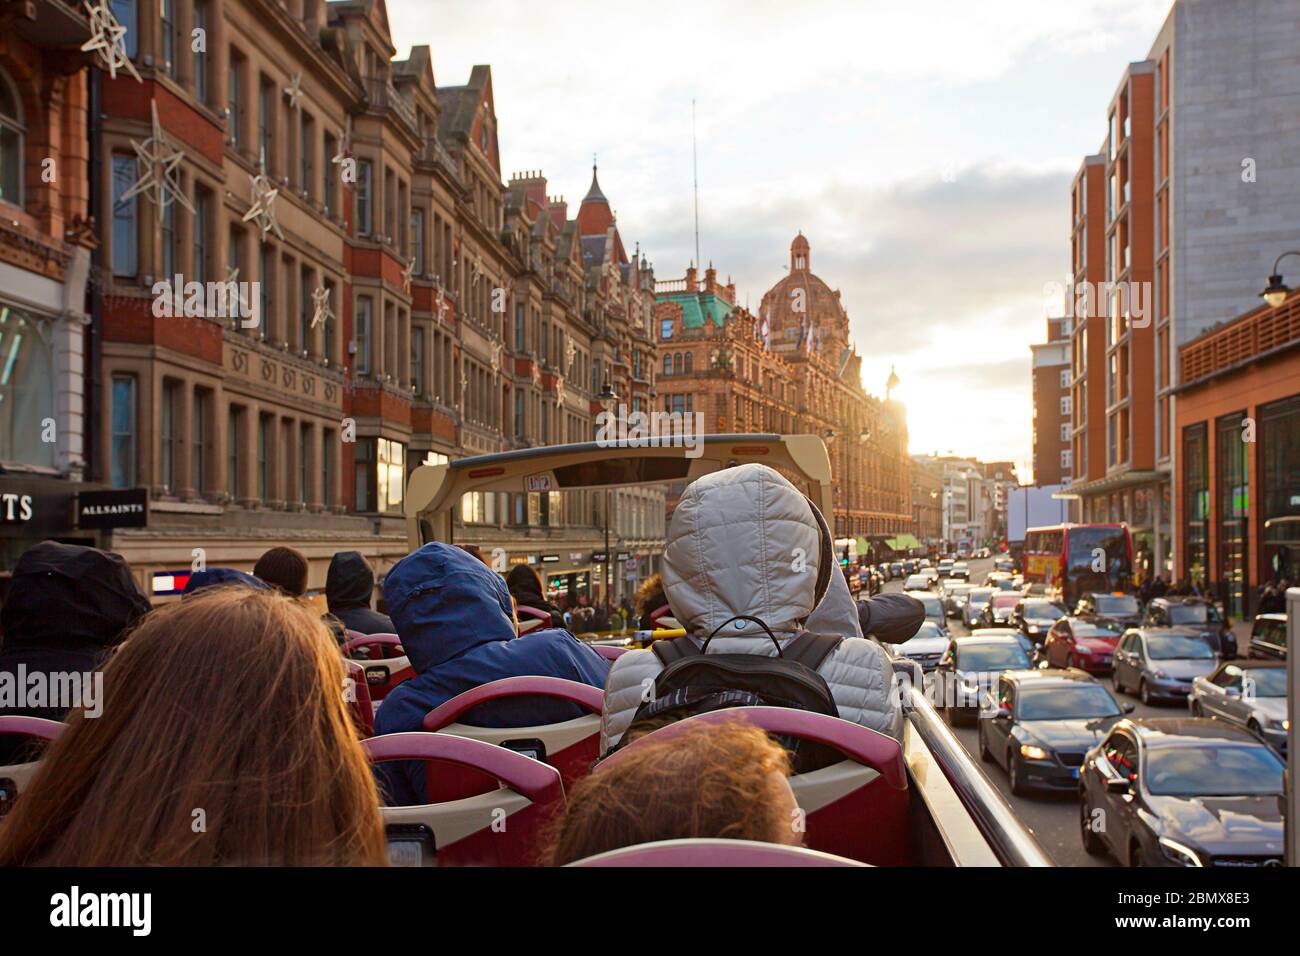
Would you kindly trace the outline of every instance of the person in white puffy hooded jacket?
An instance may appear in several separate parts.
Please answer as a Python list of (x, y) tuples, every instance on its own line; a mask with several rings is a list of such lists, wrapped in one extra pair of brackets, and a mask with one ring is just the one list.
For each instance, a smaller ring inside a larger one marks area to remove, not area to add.
[[(821, 514), (795, 486), (768, 465), (748, 464), (702, 476), (687, 487), (671, 518), (661, 575), (672, 612), (698, 646), (721, 625), (726, 624), (709, 645), (708, 653), (747, 653), (774, 656), (777, 649), (765, 632), (752, 622), (729, 620), (742, 614), (763, 620), (782, 644), (804, 631), (837, 634), (845, 639), (818, 669), (831, 691), (840, 717), (900, 739), (903, 717), (893, 686), (893, 668), (881, 644), (864, 638), (860, 621), (873, 618), (869, 608), (882, 599), (855, 604), (833, 555), (832, 537)], [(625, 652), (614, 663), (606, 681), (602, 721), (601, 754), (618, 744), (663, 665), (652, 649)], [(907, 633), (892, 640), (904, 640), (920, 626), (925, 611), (919, 603), (899, 594), (883, 596), (909, 602), (901, 620), (893, 623)]]

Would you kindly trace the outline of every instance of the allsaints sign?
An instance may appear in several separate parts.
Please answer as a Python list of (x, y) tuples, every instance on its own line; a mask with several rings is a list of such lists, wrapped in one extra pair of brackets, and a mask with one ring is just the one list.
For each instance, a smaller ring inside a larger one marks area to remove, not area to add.
[(84, 529), (106, 529), (147, 526), (148, 508), (148, 493), (146, 488), (135, 488), (122, 490), (81, 492), (77, 497), (76, 509), (77, 527)]

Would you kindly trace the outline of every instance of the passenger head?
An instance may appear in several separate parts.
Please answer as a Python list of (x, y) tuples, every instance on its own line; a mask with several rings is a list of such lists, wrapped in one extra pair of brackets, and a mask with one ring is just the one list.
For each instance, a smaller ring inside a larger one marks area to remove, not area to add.
[(228, 568), (212, 568), (192, 573), (183, 591), (183, 597), (187, 598), (197, 592), (212, 587), (228, 585), (238, 585), (257, 590), (268, 590), (269, 586), (265, 581), (248, 573)]
[(431, 541), (403, 559), (385, 575), (383, 590), (388, 613), (415, 672), (422, 673), (482, 644), (516, 638), (513, 607), (504, 579), (467, 551), (456, 546)]
[[(707, 474), (688, 485), (673, 513), (667, 533), (662, 579), (673, 616), (692, 634), (707, 635), (737, 615), (757, 616), (778, 634), (797, 631), (826, 594), (834, 567), (833, 541), (820, 514), (800, 491), (773, 468), (759, 464), (746, 464)], [(722, 636), (732, 636), (748, 627), (750, 633), (758, 633), (755, 625), (738, 622)]]
[(483, 553), (481, 549), (478, 545), (470, 544), (464, 544), (455, 546), (473, 556), (483, 563), (487, 567), (491, 568), (491, 563)]
[(292, 596), (301, 596), (306, 592), (308, 584), (309, 564), (304, 555), (294, 549), (286, 547), (275, 547), (264, 553), (255, 565), (253, 573), (258, 578)]
[(760, 729), (740, 718), (720, 723), (691, 722), (677, 726), (659, 736), (642, 739), (579, 782), (570, 795), (565, 816), (557, 827), (547, 862), (562, 865), (611, 850), (656, 841), (691, 838), (721, 838), (797, 845), (802, 842), (795, 823), (797, 807), (787, 779), (790, 769), (787, 752)]
[(668, 603), (665, 593), (661, 574), (657, 573), (647, 578), (637, 589), (634, 596), (634, 608), (637, 616), (641, 617), (654, 612)]
[(15, 566), (0, 614), (0, 633), (4, 634), (7, 648), (17, 644), (109, 648), (117, 644), (125, 632), (151, 609), (150, 602), (136, 583), (125, 560), (119, 555), (87, 547), (46, 541), (25, 550)]
[(540, 596), (544, 593), (541, 577), (535, 569), (525, 564), (513, 566), (504, 579), (511, 594), (523, 594)]
[(358, 551), (337, 552), (332, 558), (327, 572), (326, 587), (326, 596), (329, 609), (333, 611), (354, 607), (369, 607), (374, 589), (375, 575), (367, 559)]
[(344, 700), (344, 664), (320, 617), (298, 602), (268, 590), (220, 586), (156, 610), (127, 639), (105, 668), (102, 716), (92, 719), (74, 710), (65, 733), (50, 746), (32, 784), (0, 826), (0, 865), (317, 865), (384, 864), (386, 856), (377, 789)]

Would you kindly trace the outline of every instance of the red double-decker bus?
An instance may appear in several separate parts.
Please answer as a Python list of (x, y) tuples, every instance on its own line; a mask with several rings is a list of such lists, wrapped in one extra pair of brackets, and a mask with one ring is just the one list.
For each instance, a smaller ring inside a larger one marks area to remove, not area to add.
[(1087, 524), (1067, 524), (1027, 529), (1024, 550), (1025, 579), (1030, 582), (1040, 582), (1053, 589), (1059, 589), (1061, 598), (1067, 607), (1073, 607), (1081, 595), (1088, 592), (1128, 592), (1132, 590), (1132, 544), (1127, 525), (1115, 523), (1091, 523)]

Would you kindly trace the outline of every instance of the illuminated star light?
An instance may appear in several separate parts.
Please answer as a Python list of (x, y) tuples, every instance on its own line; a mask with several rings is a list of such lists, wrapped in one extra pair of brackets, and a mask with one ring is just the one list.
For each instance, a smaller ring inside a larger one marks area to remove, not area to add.
[(314, 308), (313, 315), (310, 325), (314, 328), (323, 323), (327, 323), (334, 318), (330, 305), (330, 291), (323, 286), (315, 288), (311, 295)]
[(92, 6), (88, 0), (82, 0), (89, 17), (90, 38), (79, 48), (84, 52), (96, 52), (114, 80), (119, 69), (123, 69), (139, 82), (143, 82), (126, 52), (125, 39), (128, 29), (120, 24), (109, 6), (109, 0), (99, 0), (97, 5)]
[(275, 211), (276, 207), (275, 202), (279, 191), (265, 174), (264, 152), (259, 163), (259, 173), (255, 176), (251, 176), (251, 206), (241, 219), (245, 222), (254, 221), (260, 232), (260, 239), (264, 243), (268, 233), (273, 232), (283, 241), (284, 236), (278, 224)]
[(402, 271), (402, 279), (403, 289), (405, 293), (409, 294), (411, 290), (411, 284), (416, 262), (415, 258), (413, 255)]
[(285, 96), (288, 98), (291, 109), (299, 110), (301, 106), (302, 91), (301, 86), (302, 74), (300, 70), (292, 76), (289, 86), (285, 87), (283, 91)]
[(171, 147), (159, 123), (156, 101), (151, 101), (152, 127), (151, 135), (142, 142), (130, 141), (143, 171), (130, 188), (121, 195), (119, 202), (124, 202), (144, 192), (161, 213), (173, 202), (177, 202), (193, 213), (194, 207), (182, 189), (178, 170), (184, 159), (183, 151)]

